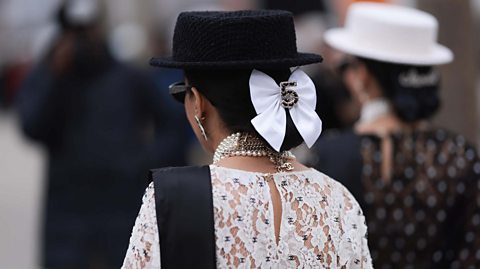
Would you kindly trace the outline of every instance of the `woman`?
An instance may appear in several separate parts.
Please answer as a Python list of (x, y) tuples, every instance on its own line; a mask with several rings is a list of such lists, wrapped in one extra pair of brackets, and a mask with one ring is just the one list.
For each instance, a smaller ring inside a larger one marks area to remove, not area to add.
[(198, 139), (206, 151), (214, 154), (213, 164), (206, 167), (172, 168), (152, 171), (153, 183), (147, 188), (139, 215), (134, 228), (124, 264), (124, 268), (302, 268), (371, 268), (364, 221), (360, 208), (349, 192), (334, 180), (315, 170), (299, 164), (289, 150), (304, 142), (311, 147), (321, 133), (321, 122), (315, 111), (316, 93), (312, 82), (305, 73), (298, 69), (290, 71), (290, 67), (320, 62), (322, 57), (313, 54), (297, 53), (292, 15), (284, 11), (238, 11), (234, 12), (187, 12), (179, 14), (173, 40), (173, 58), (154, 58), (151, 63), (156, 66), (182, 68), (185, 72), (185, 82), (172, 85), (170, 90), (176, 99), (184, 103), (187, 117)]
[(432, 125), (429, 121), (439, 107), (439, 76), (434, 66), (450, 62), (453, 56), (448, 49), (436, 43), (437, 21), (430, 15), (414, 9), (384, 4), (361, 3), (352, 5), (349, 11), (345, 28), (328, 30), (325, 40), (333, 47), (347, 54), (346, 59), (342, 67), (344, 79), (352, 94), (362, 104), (361, 116), (353, 130), (328, 136), (317, 144), (315, 149), (317, 153), (315, 167), (341, 180), (359, 201), (364, 210), (369, 230), (370, 248), (375, 268), (480, 268), (480, 166), (475, 149), (461, 136)]

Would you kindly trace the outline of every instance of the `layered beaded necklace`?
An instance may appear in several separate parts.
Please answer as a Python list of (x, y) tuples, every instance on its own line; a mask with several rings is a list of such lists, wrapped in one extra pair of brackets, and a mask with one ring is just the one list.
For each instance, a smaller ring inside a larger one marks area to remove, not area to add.
[(291, 161), (296, 157), (289, 151), (278, 152), (268, 146), (258, 137), (248, 133), (242, 133), (238, 132), (231, 135), (222, 140), (215, 151), (213, 159), (214, 164), (225, 158), (238, 156), (251, 157), (269, 157), (270, 161), (274, 164), (277, 171), (281, 172), (294, 170)]

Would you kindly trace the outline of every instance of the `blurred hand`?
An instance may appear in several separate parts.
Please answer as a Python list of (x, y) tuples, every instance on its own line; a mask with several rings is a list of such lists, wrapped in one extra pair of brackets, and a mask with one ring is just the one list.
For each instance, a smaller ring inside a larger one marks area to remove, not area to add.
[(59, 39), (52, 52), (50, 60), (50, 65), (53, 70), (55, 74), (60, 75), (65, 73), (71, 68), (74, 56), (75, 42), (75, 38), (72, 33), (65, 34)]

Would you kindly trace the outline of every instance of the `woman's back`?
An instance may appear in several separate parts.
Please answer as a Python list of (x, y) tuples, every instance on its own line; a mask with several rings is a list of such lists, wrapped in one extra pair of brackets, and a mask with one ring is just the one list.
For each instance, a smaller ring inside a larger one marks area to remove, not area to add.
[[(338, 176), (342, 168), (342, 163), (346, 160), (359, 159), (361, 168), (358, 174), (341, 180), (355, 195), (364, 210), (369, 229), (369, 242), (374, 265), (379, 268), (443, 268), (457, 263), (462, 268), (478, 265), (480, 260), (475, 252), (480, 246), (480, 213), (478, 196), (480, 198), (480, 164), (475, 149), (466, 143), (464, 137), (439, 129), (425, 131), (417, 131), (409, 134), (399, 133), (389, 136), (393, 146), (391, 156), (382, 156), (382, 138), (374, 135), (364, 135), (346, 134), (335, 136), (320, 142), (317, 149), (320, 156), (316, 167), (323, 169), (332, 176)], [(336, 154), (333, 150), (338, 145), (348, 143), (357, 147), (350, 149), (350, 156)], [(385, 179), (382, 175), (382, 167), (390, 157), (392, 161), (390, 178)], [(329, 164), (327, 168), (322, 161), (328, 155)], [(333, 168), (336, 159), (338, 166)]]
[[(252, 172), (210, 165), (211, 174), (214, 214), (217, 268), (293, 268), (369, 268), (370, 258), (367, 246), (365, 221), (359, 206), (349, 192), (340, 183), (313, 169), (299, 171), (270, 174)], [(124, 268), (147, 268), (160, 266), (160, 256), (155, 210), (154, 190), (151, 186), (145, 194), (144, 202), (133, 232)], [(281, 199), (280, 236), (276, 238), (274, 212), (269, 181), (274, 183)]]

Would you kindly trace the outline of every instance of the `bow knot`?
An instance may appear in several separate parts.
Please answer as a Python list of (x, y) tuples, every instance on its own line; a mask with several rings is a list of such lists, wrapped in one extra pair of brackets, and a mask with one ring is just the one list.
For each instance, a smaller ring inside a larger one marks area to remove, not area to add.
[(321, 134), (322, 122), (315, 111), (316, 103), (316, 92), (315, 87), (311, 79), (302, 71), (298, 69), (294, 71), (286, 82), (282, 82), (278, 86), (273, 78), (262, 72), (254, 69), (251, 74), (249, 82), (251, 99), (257, 114), (257, 116), (250, 121), (256, 130), (275, 150), (279, 151), (284, 140), (286, 132), (286, 109), (288, 109), (293, 122), (308, 147), (312, 146)]
[(285, 108), (289, 109), (293, 107), (293, 106), (297, 104), (299, 97), (297, 92), (293, 89), (292, 88), (297, 86), (297, 82), (295, 81), (288, 81), (286, 82), (281, 82), (280, 85), (281, 89), (282, 105)]

